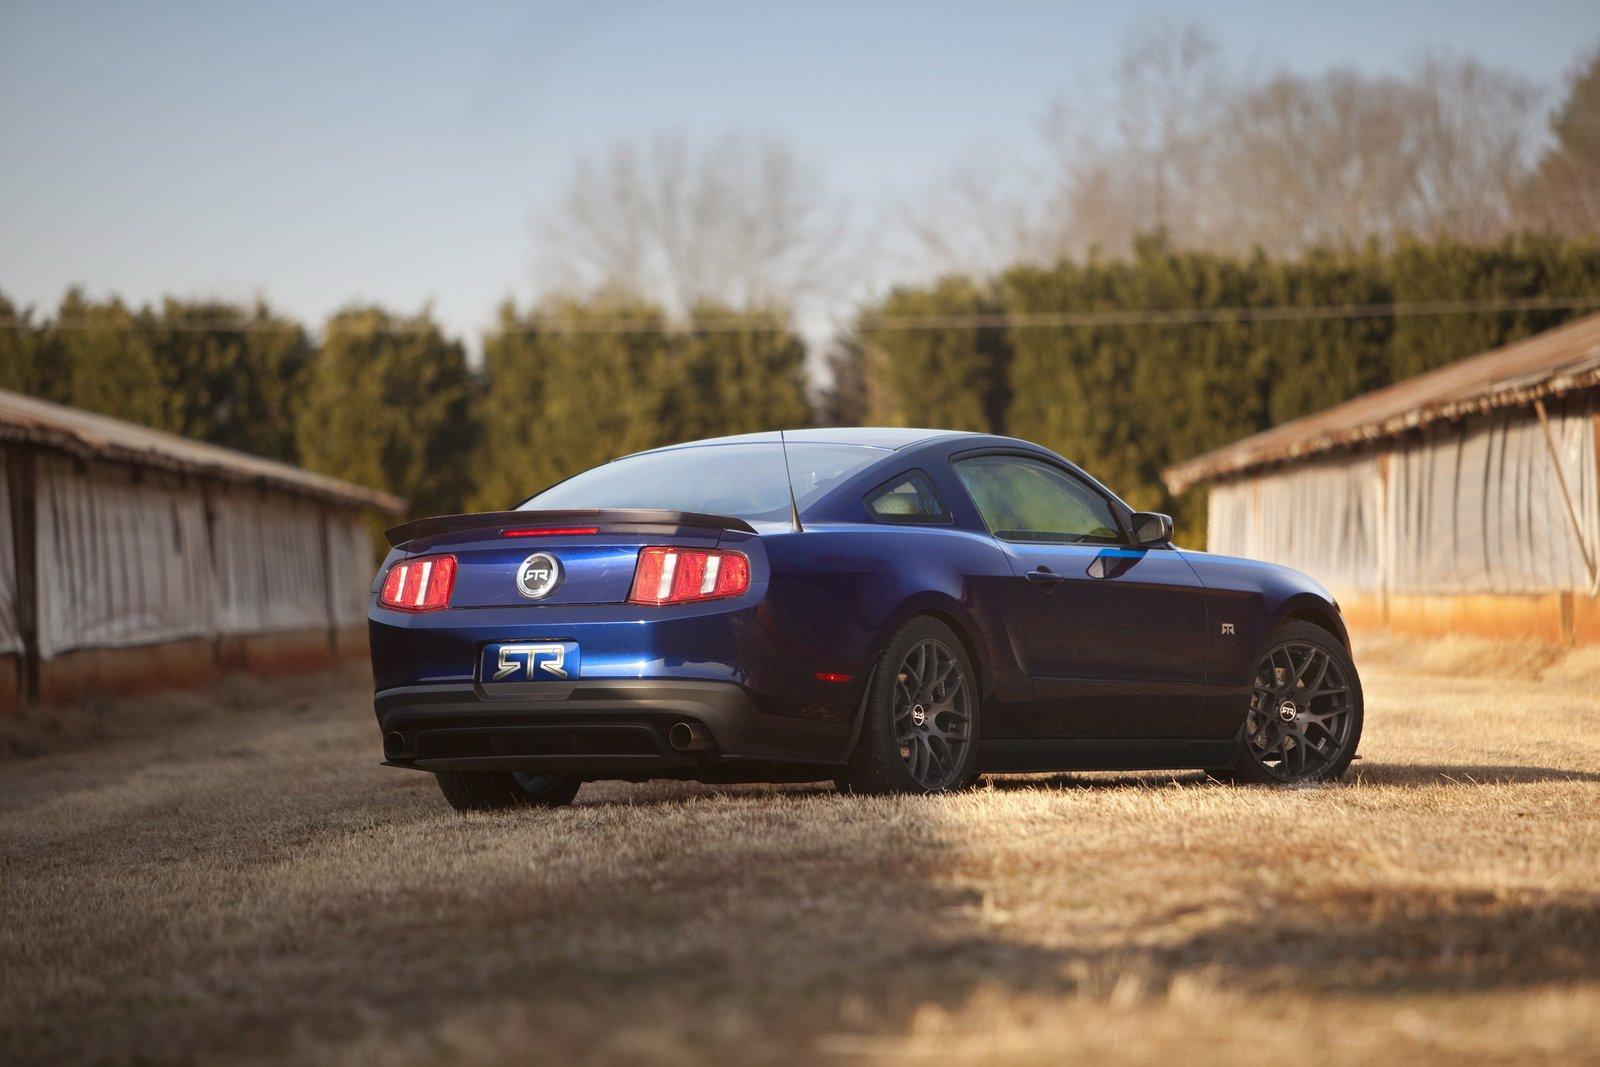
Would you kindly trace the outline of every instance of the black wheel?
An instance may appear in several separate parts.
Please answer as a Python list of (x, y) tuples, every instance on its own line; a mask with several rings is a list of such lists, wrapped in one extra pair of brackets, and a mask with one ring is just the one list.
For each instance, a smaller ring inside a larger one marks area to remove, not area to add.
[(570, 804), (581, 786), (581, 779), (566, 775), (545, 775), (526, 772), (437, 772), (436, 777), (441, 791), (452, 807), (459, 812), (501, 810), (522, 807), (558, 807)]
[(1269, 635), (1256, 667), (1238, 763), (1230, 774), (1237, 781), (1271, 784), (1295, 784), (1334, 780), (1344, 773), (1354, 756), (1363, 725), (1363, 701), (1359, 678), (1349, 653), (1332, 634), (1313, 624), (1296, 621), (1279, 626)]
[(972, 780), (979, 708), (975, 672), (962, 643), (948, 626), (930, 617), (916, 617), (903, 626), (889, 642), (874, 672), (858, 744), (838, 784), (845, 791), (870, 794), (935, 793), (961, 788)]

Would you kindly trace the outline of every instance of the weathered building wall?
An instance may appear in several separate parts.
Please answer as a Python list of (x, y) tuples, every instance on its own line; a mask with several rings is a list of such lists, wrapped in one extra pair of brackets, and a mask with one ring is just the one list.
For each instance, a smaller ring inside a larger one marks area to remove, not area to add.
[(23, 446), (0, 449), (0, 711), (15, 708), (27, 698), (43, 704), (202, 683), (234, 670), (273, 672), (319, 668), (366, 652), (364, 616), (375, 564), (362, 511), (272, 490), (226, 485), (193, 476), (85, 459)]
[(4, 697), (7, 671), (3, 669), (6, 660), (23, 652), (24, 648), (19, 624), (16, 546), (14, 542), (11, 494), (9, 485), (10, 475), (5, 451), (0, 448), (0, 697)]
[(213, 563), (202, 489), (178, 476), (119, 465), (82, 462), (65, 456), (37, 455), (34, 476), (38, 605), (38, 652), (48, 661), (79, 649), (121, 649), (207, 636), (214, 632)]
[(1382, 625), (1416, 632), (1527, 636), (1553, 641), (1600, 641), (1600, 478), (1597, 473), (1595, 393), (1546, 402), (1547, 421), (1530, 408), (1503, 409), (1454, 422), (1433, 423), (1422, 430), (1222, 482), (1211, 489), (1207, 546), (1217, 552), (1270, 560), (1301, 569), (1334, 590), (1353, 625)]

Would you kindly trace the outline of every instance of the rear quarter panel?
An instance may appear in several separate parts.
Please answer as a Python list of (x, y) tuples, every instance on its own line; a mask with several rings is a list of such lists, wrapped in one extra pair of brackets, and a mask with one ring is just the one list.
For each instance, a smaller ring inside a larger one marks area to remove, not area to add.
[[(1032, 701), (1032, 684), (1020, 663), (1020, 639), (1010, 585), (1011, 571), (1003, 554), (988, 536), (949, 526), (842, 524), (827, 526), (808, 525), (804, 532), (765, 535), (771, 578), (763, 609), (771, 619), (772, 663), (794, 665), (778, 674), (775, 688), (787, 714), (855, 715), (877, 654), (907, 618), (923, 612), (941, 617), (964, 637), (978, 671), (985, 708)], [(851, 683), (830, 694), (813, 680), (816, 670), (851, 674)], [(812, 709), (803, 706), (807, 697), (822, 698), (826, 706)]]

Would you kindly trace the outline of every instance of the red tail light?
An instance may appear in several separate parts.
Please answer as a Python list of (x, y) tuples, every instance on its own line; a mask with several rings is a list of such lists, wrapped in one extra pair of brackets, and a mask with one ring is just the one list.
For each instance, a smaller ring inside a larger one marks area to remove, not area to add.
[(386, 575), (379, 599), (383, 606), (397, 610), (416, 612), (436, 611), (448, 607), (457, 565), (456, 557), (449, 555), (410, 558), (394, 564)]
[(735, 596), (749, 590), (749, 561), (743, 554), (731, 551), (651, 546), (640, 550), (629, 602), (656, 605), (677, 604)]

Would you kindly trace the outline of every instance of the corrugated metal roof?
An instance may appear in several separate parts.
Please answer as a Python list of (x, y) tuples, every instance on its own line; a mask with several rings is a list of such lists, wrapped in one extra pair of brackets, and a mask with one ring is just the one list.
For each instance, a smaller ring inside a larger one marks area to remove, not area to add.
[(403, 513), (407, 502), (389, 494), (271, 460), (0, 389), (0, 439), (58, 449), (85, 458), (96, 458), (203, 476), (229, 482), (262, 486), (340, 504), (372, 508), (392, 514)]
[(1432, 423), (1499, 408), (1531, 404), (1535, 400), (1600, 385), (1600, 313), (1350, 400), (1327, 410), (1276, 427), (1164, 470), (1163, 481), (1174, 494), (1195, 484), (1351, 444), (1382, 438)]

